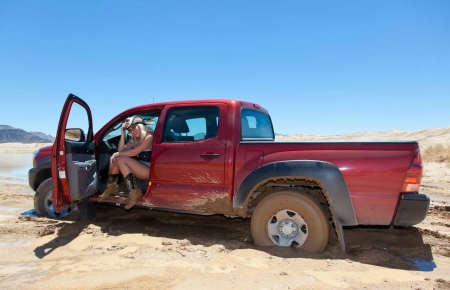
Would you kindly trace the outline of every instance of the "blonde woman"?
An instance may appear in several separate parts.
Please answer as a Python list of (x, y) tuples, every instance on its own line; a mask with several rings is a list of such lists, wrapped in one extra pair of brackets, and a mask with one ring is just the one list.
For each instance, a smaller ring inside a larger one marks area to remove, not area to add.
[[(144, 125), (142, 117), (138, 116), (127, 119), (122, 125), (121, 137), (119, 142), (118, 151), (111, 156), (110, 161), (110, 165), (108, 173), (107, 187), (102, 195), (99, 196), (98, 201), (101, 202), (108, 198), (112, 194), (119, 192), (118, 180), (120, 172), (123, 176), (125, 185), (129, 193), (129, 198), (125, 209), (130, 209), (139, 201), (143, 194), (142, 190), (137, 186), (135, 178), (143, 179), (147, 180), (149, 178), (151, 153), (153, 140), (153, 130)], [(133, 137), (125, 144), (126, 129)]]

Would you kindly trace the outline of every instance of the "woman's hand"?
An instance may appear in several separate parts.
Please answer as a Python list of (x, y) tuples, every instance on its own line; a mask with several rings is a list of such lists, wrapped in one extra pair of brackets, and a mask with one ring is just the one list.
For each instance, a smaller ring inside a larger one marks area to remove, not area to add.
[(119, 152), (115, 152), (110, 158), (110, 167), (115, 167), (116, 163), (117, 163), (117, 159), (119, 155)]

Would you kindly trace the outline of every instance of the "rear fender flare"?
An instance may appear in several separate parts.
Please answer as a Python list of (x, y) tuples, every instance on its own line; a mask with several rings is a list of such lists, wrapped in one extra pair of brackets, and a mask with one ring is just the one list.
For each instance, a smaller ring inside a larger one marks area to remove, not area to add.
[(354, 226), (358, 224), (356, 218), (348, 187), (339, 169), (333, 164), (328, 162), (309, 160), (302, 161), (294, 160), (288, 161), (280, 161), (266, 164), (256, 169), (247, 176), (239, 186), (233, 201), (233, 208), (235, 212), (245, 216), (248, 210), (247, 207), (253, 191), (261, 184), (267, 181), (279, 178), (289, 179), (290, 178), (312, 180), (316, 182), (321, 186), (328, 201), (338, 237), (340, 241), (341, 247), (345, 252), (345, 247), (342, 226)]

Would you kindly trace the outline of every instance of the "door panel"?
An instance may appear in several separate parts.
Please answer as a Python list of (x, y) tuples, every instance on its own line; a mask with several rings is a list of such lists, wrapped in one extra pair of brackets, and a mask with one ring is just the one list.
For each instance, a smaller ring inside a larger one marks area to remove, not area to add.
[[(219, 211), (230, 212), (231, 208), (230, 198), (224, 190), (226, 142), (227, 123), (225, 122), (228, 109), (226, 104), (215, 104), (210, 106), (174, 107), (169, 109), (166, 116), (161, 141), (154, 144), (152, 156), (152, 203), (157, 207), (200, 212), (215, 212)], [(221, 203), (223, 204), (214, 208), (213, 204)]]
[(70, 193), (71, 200), (74, 202), (84, 199), (94, 194), (98, 188), (97, 165), (93, 150), (89, 148), (89, 143), (66, 142), (66, 154), (67, 168)]
[[(70, 93), (66, 100), (61, 113), (55, 140), (52, 150), (52, 178), (54, 189), (52, 193), (53, 204), (56, 212), (60, 212), (74, 203), (95, 193), (97, 188), (96, 165), (93, 147), (93, 136), (92, 115), (89, 107), (83, 100)], [(66, 136), (66, 132), (79, 132), (78, 141), (73, 141), (73, 136)], [(78, 124), (82, 125), (77, 130), (72, 129)]]

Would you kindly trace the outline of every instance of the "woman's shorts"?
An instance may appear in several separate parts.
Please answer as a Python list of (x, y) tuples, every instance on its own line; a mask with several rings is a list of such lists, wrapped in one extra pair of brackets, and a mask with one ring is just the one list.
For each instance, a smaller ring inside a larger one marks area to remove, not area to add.
[(146, 162), (146, 161), (139, 160), (140, 162), (150, 167), (150, 162)]

